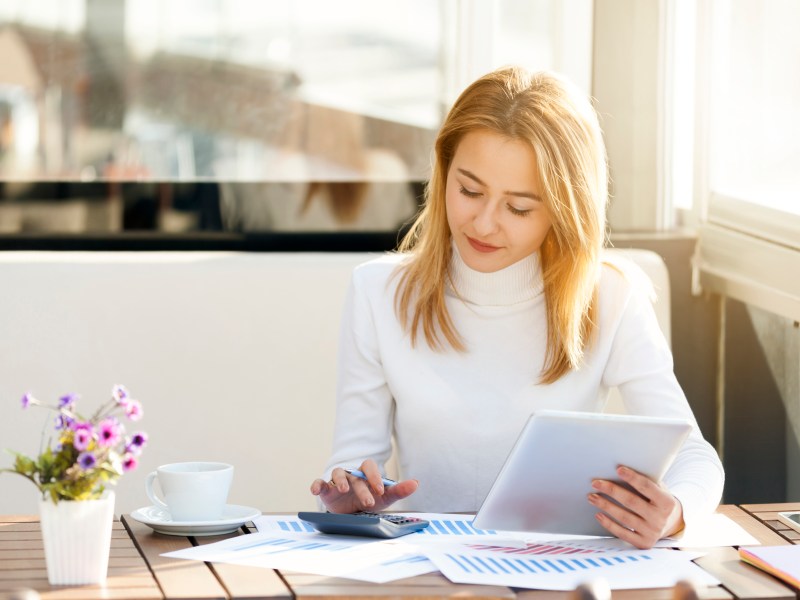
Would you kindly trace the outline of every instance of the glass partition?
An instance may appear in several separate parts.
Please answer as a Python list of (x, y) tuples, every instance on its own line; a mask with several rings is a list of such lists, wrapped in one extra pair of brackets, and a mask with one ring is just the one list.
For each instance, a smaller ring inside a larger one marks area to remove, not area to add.
[[(103, 235), (142, 232), (249, 235), (290, 232), (389, 232), (394, 236), (417, 212), (428, 170), (433, 140), (447, 103), (453, 99), (452, 73), (463, 44), (454, 33), (466, 9), (459, 2), (416, 0), (394, 3), (351, 0), (344, 4), (317, 0), (255, 2), (245, 0), (5, 0), (0, 5), (0, 214), (0, 238), (51, 235)], [(491, 16), (494, 40), (519, 40), (527, 19), (543, 63), (527, 66), (552, 67), (547, 24), (557, 18), (554, 0), (504, 0)], [(504, 63), (510, 50), (497, 41)], [(508, 37), (496, 29), (514, 26)]]

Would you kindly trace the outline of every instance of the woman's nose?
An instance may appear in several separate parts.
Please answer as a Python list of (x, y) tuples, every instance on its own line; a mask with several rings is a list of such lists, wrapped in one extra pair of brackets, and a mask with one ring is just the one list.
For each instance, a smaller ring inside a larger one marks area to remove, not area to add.
[(497, 203), (491, 202), (486, 202), (475, 216), (473, 224), (476, 233), (482, 235), (488, 235), (495, 232), (498, 226), (497, 213)]

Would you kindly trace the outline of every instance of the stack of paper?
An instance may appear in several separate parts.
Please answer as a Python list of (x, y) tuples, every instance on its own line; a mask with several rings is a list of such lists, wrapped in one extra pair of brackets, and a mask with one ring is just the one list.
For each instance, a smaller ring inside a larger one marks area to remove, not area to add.
[(757, 567), (786, 582), (797, 588), (800, 588), (800, 546), (794, 545), (785, 545), (781, 546), (766, 546), (746, 548), (740, 548), (739, 553), (742, 560)]
[[(550, 534), (484, 531), (473, 528), (471, 515), (413, 514), (431, 523), (425, 530), (390, 540), (320, 534), (304, 521), (291, 516), (264, 516), (254, 520), (259, 533), (231, 538), (220, 542), (167, 553), (169, 557), (298, 571), (327, 576), (351, 578), (378, 583), (439, 571), (454, 582), (556, 590), (569, 590), (588, 580), (605, 579), (612, 589), (629, 589), (645, 587), (670, 587), (683, 578), (704, 585), (718, 585), (719, 581), (692, 562), (700, 553), (657, 548), (642, 552), (617, 539), (585, 536), (562, 536), (557, 540)], [(729, 528), (722, 544), (715, 544), (711, 534), (693, 540), (704, 546), (731, 544)], [(739, 543), (755, 543), (751, 536)]]

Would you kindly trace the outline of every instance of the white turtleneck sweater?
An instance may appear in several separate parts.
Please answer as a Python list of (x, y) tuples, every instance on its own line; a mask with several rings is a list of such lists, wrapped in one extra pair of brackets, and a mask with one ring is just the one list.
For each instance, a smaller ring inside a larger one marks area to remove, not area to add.
[(632, 414), (686, 418), (695, 427), (663, 481), (683, 505), (685, 519), (714, 510), (720, 499), (725, 475), (715, 450), (703, 439), (687, 401), (673, 373), (672, 357), (642, 282), (646, 277), (633, 263), (603, 264), (600, 286), (598, 334), (581, 367), (550, 384), (537, 384), (544, 361), (546, 346), (545, 300), (537, 253), (496, 273), (481, 273), (468, 268), (454, 249), (451, 270), (454, 289), (449, 289), (446, 300), (449, 313), (468, 350), (432, 351), (421, 336), (413, 348), (393, 309), (398, 277), (392, 277), (404, 255), (387, 255), (356, 267), (346, 302), (340, 338), (336, 420), (332, 455), (324, 476), (327, 480), (333, 467), (357, 468), (365, 458), (373, 458), (382, 469), (392, 452), (391, 439), (395, 436), (400, 476), (419, 480), (419, 490), (396, 509), (436, 512), (475, 512), (480, 506), (522, 428), (533, 410), (548, 409), (601, 412), (611, 387), (618, 387), (627, 411)]

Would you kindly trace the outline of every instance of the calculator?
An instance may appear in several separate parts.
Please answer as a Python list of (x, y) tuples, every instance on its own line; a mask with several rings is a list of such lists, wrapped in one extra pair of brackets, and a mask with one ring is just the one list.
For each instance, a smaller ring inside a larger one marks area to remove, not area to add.
[(324, 512), (302, 511), (298, 513), (298, 518), (309, 523), (320, 532), (331, 534), (362, 536), (385, 538), (394, 538), (415, 532), (425, 528), (430, 524), (427, 520), (407, 516), (382, 513), (360, 512), (349, 514), (343, 514)]

